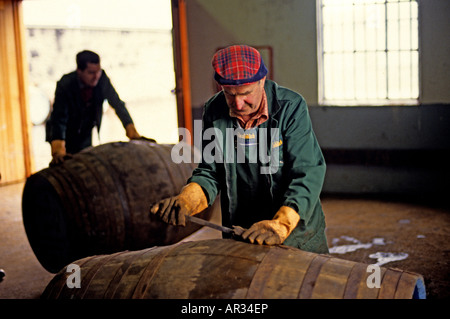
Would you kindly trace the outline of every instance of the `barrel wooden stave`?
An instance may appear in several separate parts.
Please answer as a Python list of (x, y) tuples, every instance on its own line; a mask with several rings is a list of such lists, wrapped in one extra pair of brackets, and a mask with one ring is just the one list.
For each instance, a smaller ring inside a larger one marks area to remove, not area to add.
[[(30, 176), (25, 183), (22, 201), (24, 226), (31, 246), (40, 263), (50, 272), (56, 273), (65, 265), (80, 258), (99, 254), (107, 254), (127, 250), (137, 250), (159, 245), (167, 245), (175, 243), (198, 230), (200, 226), (190, 224), (185, 227), (179, 227), (168, 225), (149, 213), (150, 204), (166, 197), (177, 195), (191, 174), (196, 164), (188, 163), (174, 164), (170, 156), (172, 145), (155, 144), (146, 142), (117, 142), (100, 145), (74, 155), (73, 159), (67, 160), (61, 165), (45, 169)], [(202, 218), (208, 219), (221, 208), (216, 202), (212, 207), (202, 214)]]
[(397, 299), (408, 299), (412, 298), (410, 296), (414, 295), (414, 294), (416, 287), (415, 283), (417, 282), (416, 274), (403, 271), (400, 279), (398, 285), (394, 298)]
[[(34, 212), (25, 216), (23, 220), (29, 242), (37, 258), (46, 269), (52, 269), (52, 273), (60, 270), (62, 266), (69, 262), (66, 257), (72, 249), (70, 243), (67, 239), (67, 223), (63, 205), (55, 190), (47, 178), (39, 174), (29, 177), (24, 188), (24, 193), (27, 193), (27, 188), (35, 184), (40, 186), (35, 190), (28, 192), (27, 200), (23, 200), (22, 205), (24, 211)], [(47, 261), (51, 260), (53, 264), (60, 266), (58, 267), (51, 268)], [(49, 209), (53, 214), (46, 214)], [(34, 225), (39, 225), (39, 227), (34, 227)]]
[(346, 260), (338, 259), (333, 258), (326, 261), (321, 268), (320, 272), (320, 276), (316, 277), (315, 285), (311, 297), (313, 299), (328, 299), (332, 298), (336, 299), (342, 299), (345, 291), (348, 278), (351, 268), (352, 263)]
[[(153, 279), (146, 292), (142, 297), (153, 299), (166, 299), (170, 298), (181, 299), (207, 298), (212, 299), (225, 299), (244, 298), (256, 269), (263, 257), (257, 250), (251, 251), (245, 251), (245, 245), (238, 245), (232, 248), (228, 241), (224, 242), (220, 240), (213, 245), (206, 241), (194, 242), (184, 245), (179, 245), (169, 253), (155, 274)], [(173, 285), (167, 282), (173, 280)]]
[(98, 256), (88, 257), (75, 263), (81, 262), (82, 289), (69, 289), (65, 287), (60, 291), (51, 287), (67, 279), (66, 269), (62, 269), (47, 287), (41, 297), (50, 299), (71, 298), (166, 299), (268, 299), (301, 299), (312, 298), (327, 299), (358, 298), (362, 299), (383, 298), (411, 299), (415, 290), (424, 279), (421, 275), (394, 269), (381, 267), (382, 279), (380, 288), (368, 288), (366, 282), (369, 273), (360, 271), (367, 269), (367, 265), (320, 254), (315, 254), (284, 246), (261, 246), (228, 239), (217, 239), (180, 243), (131, 252), (123, 252), (113, 256)]
[(285, 246), (280, 246), (280, 249), (273, 249), (269, 250), (253, 279), (246, 297), (250, 299), (266, 298), (283, 299), (296, 299), (307, 271), (308, 267), (317, 254), (306, 252), (302, 254), (291, 253), (292, 248)]

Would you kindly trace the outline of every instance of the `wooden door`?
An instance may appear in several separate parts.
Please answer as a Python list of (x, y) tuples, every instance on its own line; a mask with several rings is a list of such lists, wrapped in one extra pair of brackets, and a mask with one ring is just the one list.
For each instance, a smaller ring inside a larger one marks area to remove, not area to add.
[(1, 173), (0, 185), (23, 180), (32, 173), (32, 160), (30, 154), (30, 124), (27, 105), (28, 104), (27, 89), (27, 65), (25, 61), (24, 34), (24, 27), (22, 19), (22, 2), (11, 0), (0, 0), (0, 175)]

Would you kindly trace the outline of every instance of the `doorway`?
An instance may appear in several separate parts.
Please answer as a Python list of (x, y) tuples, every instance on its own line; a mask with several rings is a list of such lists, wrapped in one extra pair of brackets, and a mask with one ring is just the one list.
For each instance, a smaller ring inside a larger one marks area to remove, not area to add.
[[(87, 48), (100, 54), (102, 68), (106, 71), (119, 95), (125, 103), (139, 133), (144, 136), (155, 139), (159, 143), (176, 143), (178, 139), (178, 126), (174, 60), (173, 55), (172, 23), (171, 0), (136, 0), (130, 1), (108, 0), (91, 1), (87, 0), (35, 0), (23, 2), (23, 13), (25, 28), (25, 40), (29, 70), (30, 103), (30, 113), (33, 117), (32, 140), (32, 154), (35, 160), (35, 172), (47, 167), (51, 157), (49, 143), (45, 142), (45, 122), (50, 110), (57, 81), (65, 74), (76, 70), (75, 54)], [(93, 145), (117, 141), (128, 141), (120, 121), (112, 108), (105, 104), (100, 135), (94, 132)]]

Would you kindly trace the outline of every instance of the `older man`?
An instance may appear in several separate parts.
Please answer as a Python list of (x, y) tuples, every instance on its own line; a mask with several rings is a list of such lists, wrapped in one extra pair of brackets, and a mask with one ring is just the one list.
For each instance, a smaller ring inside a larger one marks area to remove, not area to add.
[[(272, 245), (283, 244), (318, 253), (328, 253), (328, 247), (325, 232), (325, 218), (319, 198), (324, 179), (326, 165), (311, 125), (307, 104), (301, 95), (266, 79), (267, 69), (259, 52), (254, 48), (243, 45), (233, 45), (217, 52), (212, 59), (215, 80), (223, 89), (204, 104), (203, 132), (213, 129), (223, 133), (216, 136), (222, 158), (217, 161), (217, 154), (204, 158), (196, 169), (179, 195), (152, 205), (151, 212), (158, 215), (165, 221), (175, 225), (185, 225), (185, 215), (197, 214), (213, 203), (217, 195), (221, 193), (222, 224), (226, 226), (238, 225), (248, 229), (241, 236), (252, 243)], [(203, 150), (208, 145), (208, 141), (203, 141)]]

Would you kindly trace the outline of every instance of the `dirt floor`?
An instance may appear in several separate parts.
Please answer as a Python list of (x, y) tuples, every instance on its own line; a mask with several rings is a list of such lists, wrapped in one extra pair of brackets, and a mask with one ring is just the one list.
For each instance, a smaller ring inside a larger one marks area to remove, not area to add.
[[(428, 299), (446, 299), (450, 297), (449, 255), (450, 249), (450, 209), (398, 201), (354, 198), (323, 197), (322, 201), (326, 216), (328, 241), (333, 256), (344, 259), (371, 264), (381, 260), (372, 257), (377, 253), (386, 253), (405, 259), (386, 263), (382, 267), (392, 267), (423, 274)], [(48, 272), (39, 264), (30, 247), (22, 224), (21, 200), (23, 183), (0, 187), (0, 267), (7, 274), (0, 284), (0, 299), (38, 299), (54, 275)], [(186, 240), (195, 240), (219, 238), (220, 232), (203, 228)]]
[(333, 198), (329, 197), (322, 200), (327, 222), (327, 236), (331, 252), (337, 251), (331, 255), (344, 259), (371, 264), (378, 262), (375, 253), (387, 253), (394, 258), (406, 258), (402, 260), (387, 262), (383, 267), (396, 268), (413, 272), (420, 274), (424, 277), (427, 299), (450, 299), (450, 212), (449, 208), (430, 207), (429, 205), (389, 200), (346, 198)]

